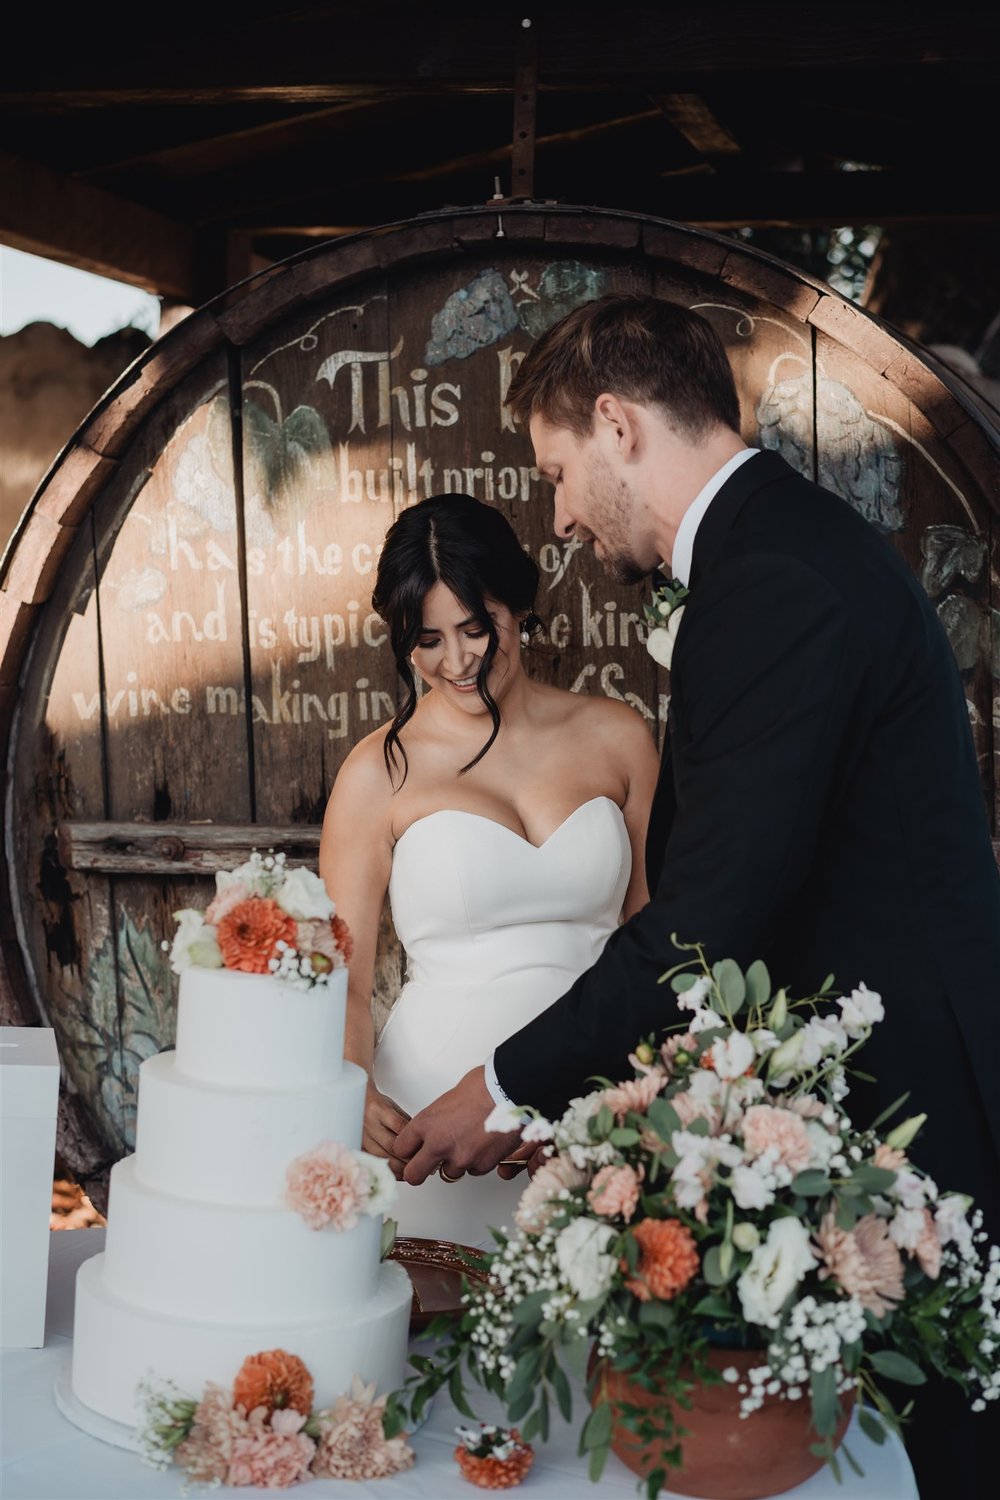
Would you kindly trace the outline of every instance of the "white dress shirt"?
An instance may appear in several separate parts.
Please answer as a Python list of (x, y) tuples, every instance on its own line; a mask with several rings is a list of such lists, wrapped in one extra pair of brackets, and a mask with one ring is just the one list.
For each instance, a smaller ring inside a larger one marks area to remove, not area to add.
[[(677, 529), (671, 560), (671, 575), (685, 587), (689, 586), (695, 537), (701, 521), (714, 497), (732, 474), (744, 463), (761, 450), (753, 447), (748, 447), (739, 451), (710, 478), (686, 510)], [(496, 1073), (493, 1053), (485, 1061), (485, 1081), (488, 1090), (496, 1105), (513, 1103), (500, 1084)]]

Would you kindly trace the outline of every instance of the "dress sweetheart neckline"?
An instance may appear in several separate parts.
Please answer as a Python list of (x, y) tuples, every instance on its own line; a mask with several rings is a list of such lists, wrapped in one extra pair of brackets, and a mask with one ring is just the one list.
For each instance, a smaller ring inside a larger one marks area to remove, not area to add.
[(441, 816), (454, 816), (472, 818), (491, 825), (514, 838), (529, 848), (539, 851), (545, 848), (583, 809), (601, 801), (608, 802), (620, 812), (622, 808), (610, 797), (602, 794), (591, 798), (580, 804), (539, 844), (534, 844), (523, 835), (494, 819), (471, 811), (460, 809), (441, 809), (414, 819), (403, 831), (396, 840), (393, 849), (397, 848), (401, 842), (411, 830), (419, 824)]

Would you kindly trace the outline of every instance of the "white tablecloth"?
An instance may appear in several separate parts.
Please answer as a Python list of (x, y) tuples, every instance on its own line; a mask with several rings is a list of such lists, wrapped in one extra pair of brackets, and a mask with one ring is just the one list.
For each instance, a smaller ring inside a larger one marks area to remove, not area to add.
[[(45, 1347), (39, 1350), (4, 1350), (2, 1365), (2, 1500), (161, 1500), (178, 1500), (183, 1476), (177, 1468), (160, 1473), (144, 1466), (136, 1455), (88, 1436), (58, 1412), (53, 1394), (56, 1377), (68, 1361), (72, 1334), (75, 1273), (80, 1262), (103, 1247), (103, 1229), (53, 1232), (51, 1238)], [(441, 1392), (426, 1423), (412, 1440), (417, 1462), (412, 1469), (387, 1480), (365, 1483), (315, 1480), (293, 1491), (305, 1500), (376, 1498), (380, 1500), (446, 1500), (480, 1493), (462, 1478), (452, 1455), (455, 1426), (464, 1421)], [(584, 1461), (576, 1457), (576, 1432), (557, 1418), (549, 1443), (536, 1445), (535, 1464), (517, 1494), (527, 1500), (582, 1500), (603, 1495), (636, 1496), (637, 1477), (612, 1455), (600, 1483), (591, 1485)], [(844, 1483), (839, 1487), (825, 1468), (803, 1485), (786, 1493), (786, 1500), (917, 1500), (916, 1486), (902, 1445), (893, 1438), (879, 1448), (868, 1441), (854, 1422), (848, 1433), (848, 1443), (866, 1475), (861, 1480), (844, 1464)], [(504, 1420), (498, 1403), (477, 1389), (474, 1404), (483, 1420)], [(242, 1488), (232, 1495), (266, 1492)]]

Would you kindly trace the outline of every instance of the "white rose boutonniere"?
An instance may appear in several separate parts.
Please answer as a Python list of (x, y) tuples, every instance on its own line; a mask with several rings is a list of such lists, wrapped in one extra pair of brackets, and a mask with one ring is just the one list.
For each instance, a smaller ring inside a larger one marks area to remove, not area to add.
[(666, 583), (654, 591), (651, 601), (643, 606), (649, 632), (646, 641), (647, 650), (658, 664), (669, 670), (671, 666), (676, 637), (684, 611), (684, 602), (690, 590), (683, 585), (675, 581)]

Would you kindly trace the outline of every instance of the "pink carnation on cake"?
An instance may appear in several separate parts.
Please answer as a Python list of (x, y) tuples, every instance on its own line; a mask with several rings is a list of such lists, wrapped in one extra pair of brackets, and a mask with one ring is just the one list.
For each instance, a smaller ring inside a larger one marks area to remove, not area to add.
[(808, 1167), (812, 1154), (812, 1146), (802, 1118), (792, 1111), (765, 1105), (754, 1105), (746, 1110), (743, 1121), (743, 1140), (749, 1156), (754, 1158), (769, 1150), (777, 1152), (777, 1159), (795, 1173)]
[(250, 889), (243, 881), (234, 879), (219, 891), (205, 910), (205, 922), (215, 925), (236, 906), (253, 895)]
[(595, 1176), (587, 1196), (587, 1200), (595, 1212), (605, 1217), (623, 1217), (626, 1223), (631, 1220), (639, 1199), (641, 1180), (641, 1174), (628, 1165), (617, 1166), (612, 1164), (601, 1168)]
[(331, 921), (322, 919), (298, 920), (296, 948), (303, 956), (310, 957), (317, 954), (328, 961), (333, 968), (345, 966), (346, 958)]
[(367, 1173), (351, 1149), (336, 1142), (325, 1142), (313, 1150), (295, 1159), (286, 1171), (287, 1189), (285, 1201), (316, 1230), (331, 1224), (337, 1231), (355, 1228), (368, 1188)]
[(330, 1412), (319, 1413), (320, 1437), (313, 1469), (313, 1474), (348, 1480), (378, 1479), (413, 1466), (414, 1455), (403, 1434), (387, 1440), (384, 1432), (383, 1417), (387, 1399), (385, 1395), (376, 1398), (374, 1382), (367, 1385), (354, 1374), (350, 1395), (339, 1396)]

